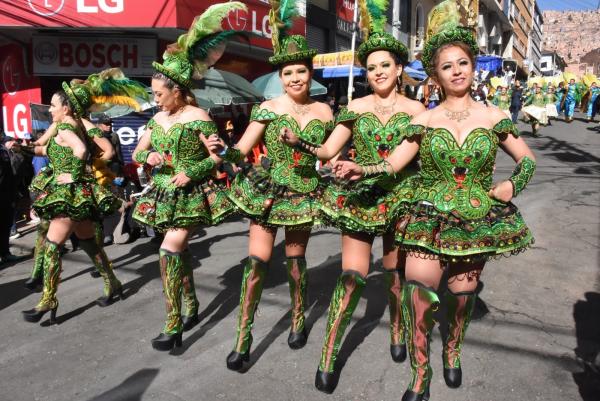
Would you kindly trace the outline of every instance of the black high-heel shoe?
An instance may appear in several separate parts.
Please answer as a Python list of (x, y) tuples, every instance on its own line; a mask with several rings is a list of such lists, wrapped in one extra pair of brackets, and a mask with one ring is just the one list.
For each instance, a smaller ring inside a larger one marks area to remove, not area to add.
[(123, 287), (118, 287), (120, 288), (112, 292), (107, 296), (101, 296), (100, 298), (96, 299), (96, 305), (101, 306), (99, 307), (103, 308), (110, 305), (119, 299), (123, 299)]
[(190, 330), (196, 325), (200, 322), (198, 314), (193, 314), (195, 315), (188, 316), (184, 316), (182, 317), (182, 321), (183, 331), (185, 332)]
[(169, 351), (175, 347), (182, 347), (182, 333), (178, 333), (170, 335), (164, 333), (160, 333), (157, 337), (151, 340), (152, 346), (155, 349), (161, 351)]
[(446, 385), (451, 388), (457, 388), (461, 386), (462, 380), (462, 368), (445, 368), (444, 366), (443, 374)]
[(226, 360), (227, 368), (234, 371), (240, 371), (243, 367), (243, 362), (249, 362), (249, 356), (253, 339), (252, 335), (250, 333), (249, 338), (249, 342), (247, 351), (243, 353), (238, 353), (240, 352), (233, 351), (227, 356)]
[(401, 401), (428, 401), (430, 397), (429, 386), (429, 384), (423, 393), (417, 393), (411, 390), (406, 390), (406, 391), (403, 396)]
[(390, 353), (392, 357), (392, 360), (397, 363), (400, 363), (406, 360), (407, 354), (406, 344), (390, 344)]
[(328, 394), (332, 394), (336, 387), (335, 376), (334, 372), (324, 372), (318, 369), (316, 373), (315, 380), (315, 386), (318, 390)]
[(40, 321), (46, 312), (50, 311), (50, 317), (49, 321), (51, 325), (56, 323), (56, 317), (57, 307), (54, 308), (41, 311), (35, 308), (29, 310), (21, 311), (25, 321), (36, 323)]
[(292, 349), (298, 349), (302, 348), (306, 345), (307, 341), (307, 335), (306, 328), (303, 328), (301, 331), (297, 332), (290, 332), (288, 338), (287, 343), (288, 341), (288, 346)]
[(35, 277), (31, 277), (25, 281), (24, 286), (30, 290), (34, 291), (37, 287), (42, 285), (43, 281), (43, 277), (39, 277), (33, 278)]

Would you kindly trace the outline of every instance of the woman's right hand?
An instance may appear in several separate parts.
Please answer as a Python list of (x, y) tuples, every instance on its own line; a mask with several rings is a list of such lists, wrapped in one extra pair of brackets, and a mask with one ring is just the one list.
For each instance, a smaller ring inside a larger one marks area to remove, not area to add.
[(344, 179), (353, 181), (358, 180), (363, 177), (364, 172), (361, 166), (354, 162), (350, 161), (336, 161), (333, 166), (332, 170), (338, 179)]
[(223, 139), (221, 139), (218, 135), (214, 134), (206, 138), (202, 135), (201, 137), (204, 144), (206, 146), (210, 153), (218, 155), (227, 147)]
[(146, 163), (152, 166), (157, 166), (163, 163), (163, 159), (161, 155), (157, 152), (151, 152), (148, 156), (146, 160)]
[(299, 142), (299, 140), (298, 136), (294, 134), (290, 128), (286, 127), (282, 127), (279, 138), (280, 142), (281, 142), (291, 147), (292, 147), (296, 146)]

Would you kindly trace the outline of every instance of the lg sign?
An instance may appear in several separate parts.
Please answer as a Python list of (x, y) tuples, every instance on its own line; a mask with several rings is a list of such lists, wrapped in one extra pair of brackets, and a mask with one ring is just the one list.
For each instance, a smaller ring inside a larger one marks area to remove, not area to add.
[[(93, 14), (101, 12), (112, 14), (120, 13), (124, 11), (124, 0), (76, 0), (76, 9), (78, 13), (88, 13)], [(28, 0), (29, 5), (32, 10), (39, 15), (44, 16), (51, 16), (59, 13), (63, 8), (66, 0)]]

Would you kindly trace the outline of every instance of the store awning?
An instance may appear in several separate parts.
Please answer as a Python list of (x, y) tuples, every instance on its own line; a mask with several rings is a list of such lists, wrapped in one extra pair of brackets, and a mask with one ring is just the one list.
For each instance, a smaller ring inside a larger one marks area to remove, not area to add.
[[(349, 77), (350, 73), (350, 65), (342, 65), (340, 66), (326, 67), (318, 69), (315, 69), (315, 72), (320, 73), (323, 78), (332, 78)], [(353, 66), (352, 76), (364, 76), (366, 71), (364, 68), (357, 66)]]

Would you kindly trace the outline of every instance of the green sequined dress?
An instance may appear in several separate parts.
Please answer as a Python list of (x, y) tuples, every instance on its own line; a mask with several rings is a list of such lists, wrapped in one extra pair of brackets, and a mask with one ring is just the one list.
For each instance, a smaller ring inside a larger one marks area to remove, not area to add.
[[(61, 173), (72, 173), (74, 155), (70, 147), (58, 145), (55, 140), (53, 136), (48, 143), (46, 152), (51, 165), (42, 170), (35, 178), (30, 187), (38, 195), (32, 206), (39, 217), (46, 220), (50, 220), (56, 217), (63, 216), (79, 221), (90, 219), (99, 220), (104, 216), (112, 213), (119, 207), (120, 203), (108, 189), (96, 183), (95, 179), (87, 169), (81, 180), (67, 184), (60, 184), (55, 180)], [(70, 130), (79, 136), (78, 129), (69, 124), (59, 123), (56, 130)]]
[[(319, 200), (322, 217), (325, 222), (338, 228), (343, 232), (363, 233), (381, 235), (390, 231), (398, 214), (403, 214), (414, 198), (415, 179), (418, 168), (415, 160), (400, 173), (393, 176), (367, 178), (356, 182), (344, 183), (336, 182), (326, 188)], [(375, 165), (385, 159), (405, 138), (405, 132), (411, 117), (403, 111), (392, 115), (386, 124), (382, 124), (376, 115), (370, 112), (359, 114), (342, 107), (336, 119), (336, 123), (348, 123), (352, 125), (352, 138), (356, 152), (355, 163), (362, 165)]]
[(318, 223), (318, 209), (315, 204), (315, 195), (320, 187), (321, 180), (316, 168), (316, 157), (292, 148), (278, 141), (281, 128), (287, 127), (302, 139), (314, 144), (321, 144), (333, 127), (333, 121), (325, 123), (317, 119), (313, 119), (302, 129), (294, 118), (286, 114), (278, 114), (266, 109), (261, 109), (257, 104), (251, 112), (250, 121), (259, 121), (267, 124), (264, 136), (268, 159), (264, 166), (254, 166), (245, 172), (236, 176), (229, 191), (229, 197), (240, 213), (266, 227), (276, 227), (280, 226), (300, 228), (309, 228)]
[(226, 195), (226, 188), (212, 178), (212, 169), (208, 169), (204, 172), (202, 177), (196, 178), (185, 187), (178, 187), (171, 182), (172, 178), (179, 173), (200, 165), (209, 155), (199, 136), (201, 134), (207, 137), (218, 132), (215, 122), (199, 120), (183, 123), (176, 123), (166, 131), (152, 118), (147, 125), (151, 132), (151, 144), (153, 149), (160, 154), (164, 162), (152, 178), (152, 188), (137, 201), (133, 215), (134, 219), (141, 223), (162, 231), (172, 228), (192, 227), (200, 224), (209, 225), (219, 224), (234, 210)]
[(503, 254), (507, 256), (525, 250), (534, 240), (515, 204), (501, 202), (489, 197), (488, 193), (492, 186), (493, 172), (500, 138), (507, 135), (519, 136), (518, 131), (510, 119), (503, 119), (491, 129), (478, 128), (470, 132), (460, 147), (450, 132), (443, 128), (433, 128), (416, 125), (409, 126), (408, 135), (420, 135), (421, 184), (417, 191), (416, 201), (409, 213), (399, 219), (396, 226), (396, 242), (406, 251), (437, 257), (444, 261), (479, 261)]

